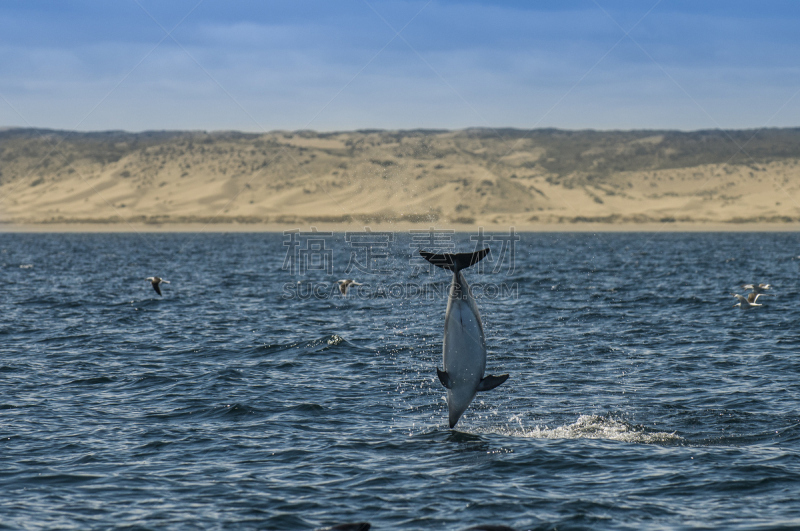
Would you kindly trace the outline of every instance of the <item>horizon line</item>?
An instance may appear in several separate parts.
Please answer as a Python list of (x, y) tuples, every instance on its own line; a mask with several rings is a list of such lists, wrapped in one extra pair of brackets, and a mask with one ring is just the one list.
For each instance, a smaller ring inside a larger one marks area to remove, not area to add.
[(684, 134), (718, 132), (747, 132), (767, 130), (774, 131), (791, 131), (800, 130), (800, 125), (785, 127), (718, 128), (690, 129), (641, 128), (619, 129), (582, 128), (576, 129), (553, 127), (538, 127), (534, 128), (474, 126), (450, 129), (446, 128), (372, 128), (325, 130), (303, 129), (276, 129), (265, 131), (256, 131), (233, 129), (149, 129), (134, 131), (122, 129), (74, 130), (43, 127), (11, 126), (0, 126), (0, 134), (12, 132), (31, 132), (92, 135), (97, 134), (118, 134), (139, 135), (156, 133), (165, 134), (197, 133), (202, 134), (228, 134), (232, 133), (244, 135), (287, 134), (298, 134), (309, 133), (325, 135), (357, 133), (361, 134), (380, 133), (416, 133), (437, 134), (459, 132), (481, 131), (496, 132), (506, 131), (525, 132), (556, 132), (579, 133), (593, 132), (600, 133), (680, 133)]

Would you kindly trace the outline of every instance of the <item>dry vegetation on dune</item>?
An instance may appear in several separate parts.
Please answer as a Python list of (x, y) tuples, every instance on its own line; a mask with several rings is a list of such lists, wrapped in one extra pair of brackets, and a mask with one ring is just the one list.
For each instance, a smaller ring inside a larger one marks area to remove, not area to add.
[(751, 131), (644, 131), (614, 132), (543, 130), (379, 131), (320, 133), (308, 131), (249, 134), (230, 132), (149, 132), (136, 134), (121, 132), (85, 133), (14, 129), (0, 131), (0, 221), (8, 223), (98, 222), (193, 223), (354, 223), (395, 222), (501, 224), (593, 222), (618, 223), (667, 222), (800, 222), (800, 128)]

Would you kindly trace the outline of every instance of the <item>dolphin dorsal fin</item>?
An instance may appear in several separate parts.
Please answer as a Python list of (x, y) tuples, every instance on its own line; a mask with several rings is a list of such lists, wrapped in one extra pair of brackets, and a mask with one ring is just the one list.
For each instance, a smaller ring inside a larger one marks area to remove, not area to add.
[(509, 374), (504, 374), (499, 376), (489, 375), (482, 379), (479, 384), (477, 388), (478, 392), (491, 390), (497, 387), (503, 383), (509, 378)]
[(452, 271), (457, 271), (468, 268), (481, 260), (490, 252), (490, 248), (486, 248), (479, 251), (468, 253), (450, 253), (436, 254), (420, 250), (419, 254), (429, 262), (439, 267)]
[(450, 389), (451, 389), (451, 385), (450, 378), (449, 374), (445, 371), (441, 371), (437, 366), (437, 374), (440, 381), (445, 388)]

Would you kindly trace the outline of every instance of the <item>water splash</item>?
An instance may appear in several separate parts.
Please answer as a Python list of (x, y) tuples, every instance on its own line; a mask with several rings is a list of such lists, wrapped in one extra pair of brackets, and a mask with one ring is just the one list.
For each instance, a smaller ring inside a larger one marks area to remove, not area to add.
[(337, 334), (333, 334), (332, 336), (327, 339), (327, 344), (331, 346), (335, 346), (340, 344), (345, 341), (345, 339)]
[(581, 415), (574, 423), (553, 428), (537, 426), (531, 429), (521, 428), (511, 428), (506, 434), (518, 437), (553, 439), (605, 439), (626, 442), (650, 444), (659, 443), (671, 443), (682, 441), (682, 437), (673, 432), (652, 432), (641, 426), (636, 426), (629, 423), (609, 416), (589, 415)]

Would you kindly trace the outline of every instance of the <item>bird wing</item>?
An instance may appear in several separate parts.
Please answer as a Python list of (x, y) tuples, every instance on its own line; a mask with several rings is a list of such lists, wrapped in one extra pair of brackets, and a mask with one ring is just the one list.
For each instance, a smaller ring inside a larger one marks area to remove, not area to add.
[(155, 291), (161, 296), (162, 294), (160, 289), (159, 284), (154, 282), (152, 285)]

